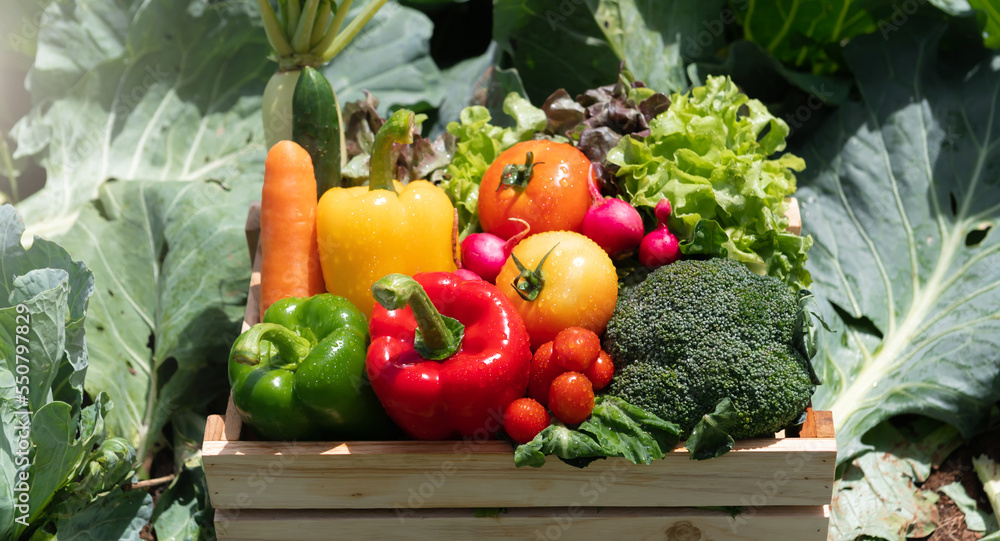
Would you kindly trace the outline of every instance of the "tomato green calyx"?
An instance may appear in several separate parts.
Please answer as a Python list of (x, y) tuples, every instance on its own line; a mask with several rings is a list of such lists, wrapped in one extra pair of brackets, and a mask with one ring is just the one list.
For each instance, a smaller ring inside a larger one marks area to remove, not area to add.
[(408, 275), (395, 273), (387, 275), (373, 284), (372, 292), (376, 301), (387, 310), (396, 310), (409, 306), (417, 323), (414, 340), (414, 350), (426, 360), (443, 360), (452, 356), (459, 348), (464, 336), (465, 326), (457, 320), (443, 315), (437, 310), (421, 285)]
[(534, 301), (541, 292), (545, 282), (542, 271), (542, 267), (549, 256), (560, 243), (556, 243), (540, 260), (538, 264), (534, 270), (526, 268), (523, 264), (512, 252), (511, 257), (515, 265), (520, 272), (511, 285), (520, 297), (526, 301)]
[(526, 152), (525, 161), (523, 164), (516, 164), (512, 163), (504, 166), (501, 176), (501, 180), (497, 187), (497, 192), (504, 187), (511, 187), (526, 188), (533, 174), (533, 167), (545, 162), (539, 162), (533, 163), (533, 152)]
[(383, 189), (396, 193), (393, 183), (394, 169), (395, 163), (392, 156), (392, 148), (395, 143), (409, 144), (413, 142), (413, 132), (415, 128), (415, 115), (412, 111), (401, 109), (393, 113), (381, 128), (377, 132), (374, 140), (369, 181), (369, 191)]
[(236, 363), (253, 366), (264, 362), (272, 368), (282, 368), (294, 371), (300, 360), (307, 356), (312, 347), (309, 341), (283, 326), (272, 323), (262, 323), (256, 325), (241, 335), (232, 348), (231, 359)]

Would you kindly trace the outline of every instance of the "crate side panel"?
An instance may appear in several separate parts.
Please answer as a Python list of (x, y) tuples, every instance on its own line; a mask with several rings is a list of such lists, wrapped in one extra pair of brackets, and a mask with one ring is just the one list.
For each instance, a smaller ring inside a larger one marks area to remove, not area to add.
[(293, 509), (397, 509), (587, 505), (616, 507), (643, 506), (705, 506), (738, 505), (760, 507), (779, 505), (822, 505), (830, 502), (837, 449), (833, 440), (788, 439), (780, 440), (758, 440), (760, 446), (740, 449), (711, 461), (691, 462), (686, 452), (674, 452), (664, 459), (642, 467), (620, 459), (601, 460), (580, 471), (552, 458), (541, 468), (514, 468), (510, 448), (499, 442), (489, 442), (482, 447), (455, 452), (454, 442), (351, 443), (332, 448), (322, 443), (279, 444), (259, 442), (206, 442), (203, 457), (213, 505), (218, 508)]
[(615, 509), (573, 508), (511, 509), (494, 517), (474, 517), (472, 510), (433, 510), (404, 515), (389, 510), (355, 511), (305, 510), (301, 511), (249, 510), (237, 514), (222, 510), (216, 512), (216, 529), (220, 540), (266, 540), (289, 539), (301, 540), (364, 539), (377, 532), (380, 540), (420, 540), (461, 539), (495, 540), (522, 539), (572, 539), (576, 541), (605, 541), (609, 539), (664, 540), (710, 539), (714, 541), (772, 541), (776, 539), (793, 539), (797, 541), (826, 541), (828, 525), (828, 508), (824, 506), (767, 508), (749, 516), (731, 517), (723, 513), (697, 509), (667, 509), (657, 508)]

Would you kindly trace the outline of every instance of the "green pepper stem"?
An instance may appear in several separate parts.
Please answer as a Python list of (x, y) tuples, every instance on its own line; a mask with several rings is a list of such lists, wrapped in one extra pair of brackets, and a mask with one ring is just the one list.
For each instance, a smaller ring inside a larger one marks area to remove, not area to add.
[(413, 112), (405, 109), (400, 109), (393, 113), (376, 134), (373, 145), (369, 179), (369, 191), (380, 189), (388, 190), (394, 193), (393, 179), (395, 171), (394, 162), (392, 158), (393, 143), (403, 143), (408, 144), (413, 142), (413, 133), (415, 126), (415, 116)]
[(464, 326), (458, 321), (440, 314), (421, 285), (408, 275), (395, 273), (387, 275), (373, 284), (372, 291), (375, 300), (387, 310), (395, 310), (410, 306), (418, 327), (418, 333), (415, 338), (414, 347), (424, 358), (434, 360), (443, 360), (454, 354), (460, 346), (464, 333)]
[(239, 364), (255, 365), (265, 361), (270, 367), (294, 370), (300, 361), (308, 355), (312, 347), (310, 342), (287, 328), (273, 323), (260, 323), (253, 326), (239, 337), (234, 344), (231, 353), (231, 359)]

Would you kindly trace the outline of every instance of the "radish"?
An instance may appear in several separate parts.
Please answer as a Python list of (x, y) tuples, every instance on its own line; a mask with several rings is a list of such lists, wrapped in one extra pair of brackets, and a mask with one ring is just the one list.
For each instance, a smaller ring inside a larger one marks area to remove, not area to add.
[(626, 202), (617, 198), (603, 197), (595, 184), (591, 182), (590, 189), (593, 202), (584, 217), (581, 228), (581, 232), (600, 246), (613, 259), (619, 258), (633, 252), (643, 238), (644, 228), (641, 216), (633, 206)]
[(669, 230), (666, 222), (672, 210), (669, 200), (665, 198), (656, 203), (655, 212), (659, 225), (642, 239), (639, 249), (639, 259), (642, 265), (651, 270), (678, 260), (681, 255), (678, 239)]
[(454, 274), (467, 281), (481, 281), (483, 280), (479, 275), (469, 269), (463, 268), (455, 270)]
[(477, 233), (468, 235), (461, 243), (461, 256), (463, 267), (476, 274), (490, 283), (495, 283), (496, 278), (515, 245), (526, 236), (530, 228), (529, 224), (522, 219), (510, 218), (524, 225), (524, 229), (507, 240), (490, 233)]
[(583, 220), (582, 227), (582, 233), (603, 248), (613, 260), (633, 252), (642, 240), (644, 231), (642, 219), (637, 210), (630, 204), (620, 199), (608, 197), (597, 201), (590, 207)]

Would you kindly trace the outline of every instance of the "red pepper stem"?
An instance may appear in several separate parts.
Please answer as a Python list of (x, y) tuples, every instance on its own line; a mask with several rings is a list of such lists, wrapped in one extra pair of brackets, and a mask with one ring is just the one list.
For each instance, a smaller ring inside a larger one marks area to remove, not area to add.
[(295, 369), (300, 361), (308, 355), (312, 347), (310, 342), (284, 326), (272, 323), (260, 323), (255, 325), (241, 335), (234, 344), (231, 353), (231, 359), (237, 363), (249, 365), (256, 365), (262, 362), (266, 362), (268, 366), (275, 368)]
[(394, 112), (376, 134), (373, 145), (373, 149), (370, 161), (369, 191), (382, 189), (397, 193), (392, 183), (395, 175), (395, 164), (392, 158), (393, 144), (398, 143), (409, 144), (413, 142), (413, 132), (415, 128), (415, 116), (413, 112), (405, 109), (401, 109)]
[(459, 349), (464, 333), (464, 325), (454, 319), (440, 314), (421, 285), (409, 276), (401, 274), (390, 274), (373, 283), (372, 292), (375, 299), (386, 310), (396, 310), (409, 306), (418, 326), (414, 341), (414, 349), (424, 358), (430, 360), (443, 360), (449, 358)]

